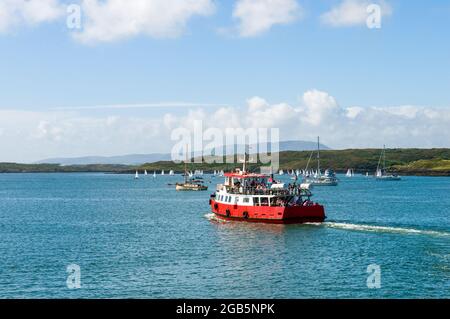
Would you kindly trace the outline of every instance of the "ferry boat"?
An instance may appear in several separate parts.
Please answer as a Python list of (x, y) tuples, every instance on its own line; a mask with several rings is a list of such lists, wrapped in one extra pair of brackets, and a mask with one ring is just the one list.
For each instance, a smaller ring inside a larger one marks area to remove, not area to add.
[(282, 224), (294, 224), (310, 222), (322, 222), (326, 219), (324, 207), (320, 204), (316, 203), (311, 200), (312, 194), (309, 189), (309, 185), (299, 185), (295, 183), (287, 185), (277, 182), (273, 179), (273, 175), (257, 174), (246, 172), (245, 159), (243, 170), (237, 169), (233, 172), (225, 174), (225, 183), (217, 185), (216, 192), (211, 195), (210, 200), (210, 204), (212, 212), (218, 219), (234, 221), (267, 223)]

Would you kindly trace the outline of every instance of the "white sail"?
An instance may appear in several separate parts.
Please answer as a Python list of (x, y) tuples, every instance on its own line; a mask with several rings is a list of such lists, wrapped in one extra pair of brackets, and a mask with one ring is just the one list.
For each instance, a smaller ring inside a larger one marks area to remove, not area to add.
[(381, 169), (377, 169), (376, 173), (376, 177), (382, 177), (383, 175), (383, 173)]
[(147, 170), (145, 170), (144, 175), (146, 175), (147, 177), (148, 174)]
[(165, 175), (165, 173), (163, 169), (161, 172), (161, 175)]
[(139, 178), (139, 174), (137, 170), (135, 174), (135, 179), (138, 179)]
[(354, 175), (354, 173), (353, 169), (348, 169), (348, 170), (346, 174), (347, 177), (353, 177)]
[(173, 176), (174, 175), (174, 171), (172, 170), (170, 170), (169, 175)]
[(156, 177), (156, 171), (154, 171), (153, 176), (155, 179)]

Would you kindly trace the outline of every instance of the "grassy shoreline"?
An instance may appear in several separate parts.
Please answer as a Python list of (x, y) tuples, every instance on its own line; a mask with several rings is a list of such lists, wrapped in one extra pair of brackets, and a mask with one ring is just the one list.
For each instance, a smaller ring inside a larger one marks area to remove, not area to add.
[[(392, 149), (387, 151), (387, 165), (390, 171), (403, 175), (430, 176), (450, 176), (450, 149)], [(150, 173), (163, 170), (167, 171), (172, 170), (178, 173), (183, 172), (184, 164), (165, 161), (135, 166), (131, 165), (114, 165), (102, 164), (61, 166), (57, 164), (34, 164), (0, 163), (0, 173), (111, 173), (126, 174), (133, 173), (137, 170), (146, 170)], [(329, 150), (321, 152), (321, 169), (332, 168), (339, 173), (345, 173), (347, 169), (352, 168), (359, 174), (373, 174), (377, 166), (381, 150), (373, 149), (353, 149), (349, 150)], [(288, 151), (279, 153), (280, 163), (280, 168), (286, 170), (305, 168), (311, 155), (311, 151), (304, 151), (298, 152)], [(189, 169), (193, 170), (197, 169), (209, 172), (216, 170), (230, 171), (237, 167), (241, 167), (241, 163), (235, 164), (220, 163), (210, 164), (205, 163), (199, 164), (190, 164)], [(250, 170), (257, 171), (261, 164), (250, 164)], [(316, 166), (316, 160), (314, 154), (310, 164), (311, 169)]]

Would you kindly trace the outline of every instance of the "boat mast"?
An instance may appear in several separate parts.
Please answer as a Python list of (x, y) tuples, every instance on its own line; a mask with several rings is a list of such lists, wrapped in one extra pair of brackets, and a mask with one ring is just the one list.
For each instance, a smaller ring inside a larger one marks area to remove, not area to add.
[(312, 151), (309, 158), (306, 166), (305, 171), (308, 171), (309, 167), (309, 165), (313, 156), (314, 152), (315, 151)]
[(385, 157), (386, 153), (386, 147), (384, 144), (383, 149), (383, 170), (386, 171), (386, 155)]
[(383, 156), (383, 149), (381, 152), (377, 166), (377, 170), (376, 173), (377, 175), (380, 170), (380, 167)]
[(317, 143), (318, 149), (317, 157), (318, 161), (318, 169), (317, 173), (319, 177), (321, 175), (320, 168), (320, 138), (318, 135), (318, 145)]
[(185, 166), (184, 164), (185, 168), (185, 172), (184, 177), (185, 184), (187, 184), (187, 176), (188, 176), (187, 172), (187, 168), (188, 154), (188, 144), (186, 144), (186, 153)]

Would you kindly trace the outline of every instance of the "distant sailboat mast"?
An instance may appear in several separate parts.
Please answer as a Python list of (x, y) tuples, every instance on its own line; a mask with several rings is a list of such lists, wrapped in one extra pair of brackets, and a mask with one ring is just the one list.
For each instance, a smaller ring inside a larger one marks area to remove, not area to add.
[[(384, 144), (383, 148), (382, 152), (381, 152), (377, 167), (376, 175), (377, 177), (381, 177), (383, 174), (383, 169), (385, 169), (385, 146)], [(381, 166), (383, 160), (383, 168), (382, 170)]]
[(318, 137), (318, 146), (317, 161), (318, 159), (317, 165), (318, 163), (317, 170), (317, 174), (319, 178), (321, 174), (320, 169), (320, 137)]
[(314, 151), (312, 151), (308, 160), (304, 173), (304, 175), (311, 175), (309, 171), (309, 166), (312, 158), (314, 154)]
[(184, 166), (185, 170), (184, 179), (185, 184), (187, 183), (187, 179), (188, 173), (187, 169), (188, 153), (188, 146), (186, 143), (186, 156)]

